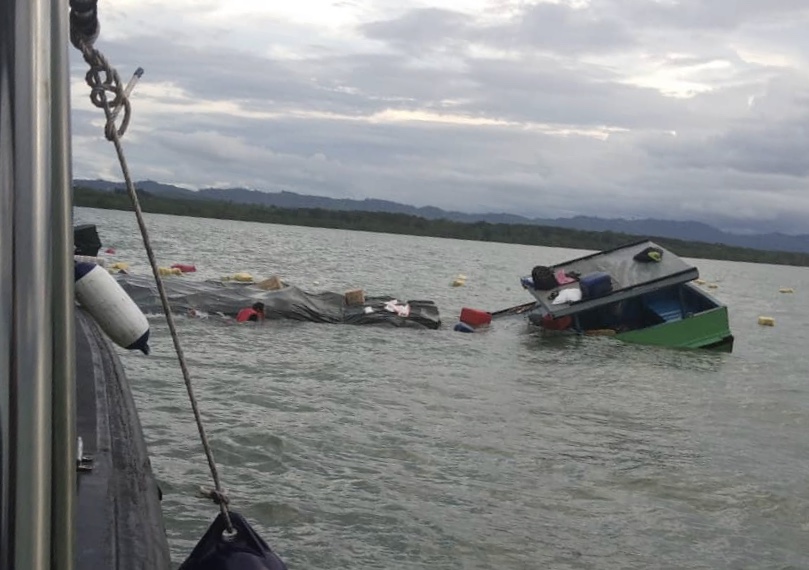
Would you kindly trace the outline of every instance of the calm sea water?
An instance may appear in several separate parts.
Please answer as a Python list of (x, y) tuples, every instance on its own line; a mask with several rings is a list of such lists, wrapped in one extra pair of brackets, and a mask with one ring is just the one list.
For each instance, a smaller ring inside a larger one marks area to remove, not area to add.
[[(499, 321), (485, 334), (465, 335), (450, 330), (463, 306), (494, 310), (530, 301), (517, 280), (536, 264), (563, 261), (581, 251), (152, 215), (147, 220), (160, 264), (195, 263), (200, 271), (188, 280), (248, 271), (258, 278), (275, 274), (306, 289), (340, 291), (361, 286), (367, 293), (437, 301), (445, 324), (437, 331), (283, 322), (237, 327), (180, 318), (180, 333), (221, 473), (234, 505), (293, 568), (457, 569), (809, 568), (809, 361), (806, 356), (809, 337), (809, 269), (697, 260), (703, 278), (719, 287), (711, 292), (729, 305), (736, 346), (733, 355), (628, 346), (609, 338), (544, 338), (529, 332), (522, 317)], [(121, 354), (133, 388), (156, 474), (164, 491), (163, 507), (174, 561), (181, 562), (216, 515), (214, 506), (195, 496), (198, 487), (211, 485), (165, 322), (153, 316), (153, 355)], [(76, 221), (98, 223), (103, 242), (136, 271), (148, 271), (132, 213), (78, 208)], [(758, 315), (774, 316), (774, 328), (757, 326)], [(466, 287), (449, 287), (459, 272), (468, 276)], [(795, 287), (795, 294), (778, 294), (781, 286)]]

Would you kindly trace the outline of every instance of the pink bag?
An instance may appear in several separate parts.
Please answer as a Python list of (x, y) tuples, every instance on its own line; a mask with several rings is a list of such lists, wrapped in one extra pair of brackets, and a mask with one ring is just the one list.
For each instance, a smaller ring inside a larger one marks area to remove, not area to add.
[(556, 280), (559, 285), (563, 285), (575, 282), (575, 280), (567, 275), (564, 270), (560, 269), (556, 271), (555, 276)]

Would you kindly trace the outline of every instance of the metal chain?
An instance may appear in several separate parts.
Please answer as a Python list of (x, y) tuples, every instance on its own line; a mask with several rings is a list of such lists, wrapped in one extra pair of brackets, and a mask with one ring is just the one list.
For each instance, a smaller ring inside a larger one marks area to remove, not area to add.
[[(177, 355), (199, 434), (205, 453), (215, 488), (209, 495), (219, 506), (225, 521), (228, 532), (232, 533), (233, 529), (228, 507), (229, 500), (221, 486), (218, 471), (194, 393), (190, 375), (179, 339), (167, 296), (150, 241), (137, 194), (131, 177), (120, 139), (124, 134), (129, 124), (131, 109), (127, 91), (122, 86), (118, 73), (108, 62), (106, 58), (77, 32), (71, 27), (71, 41), (81, 52), (90, 69), (86, 75), (86, 80), (91, 89), (90, 99), (93, 105), (103, 109), (106, 117), (105, 135), (114, 145), (126, 184), (128, 194), (131, 200), (152, 271), (156, 282), (163, 309)], [(122, 109), (124, 114), (120, 127), (116, 128), (115, 121), (116, 116)], [(136, 76), (143, 73), (140, 68)], [(107, 97), (109, 92), (112, 96), (111, 100)]]

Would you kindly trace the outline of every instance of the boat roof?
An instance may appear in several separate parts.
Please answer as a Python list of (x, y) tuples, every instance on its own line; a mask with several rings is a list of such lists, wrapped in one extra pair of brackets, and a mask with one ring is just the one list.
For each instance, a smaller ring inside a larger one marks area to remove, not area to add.
[[(552, 304), (551, 294), (566, 288), (579, 286), (576, 282), (546, 291), (540, 291), (526, 284), (526, 278), (522, 280), (524, 287), (537, 299), (543, 310), (554, 318), (586, 311), (657, 290), (694, 280), (699, 276), (698, 269), (683, 260), (673, 253), (648, 239), (639, 241), (564, 262), (550, 267), (555, 272), (561, 269), (567, 272), (576, 272), (582, 276), (596, 272), (606, 272), (612, 277), (612, 292), (606, 296), (572, 303)], [(634, 256), (649, 247), (659, 248), (663, 253), (660, 262), (640, 262), (633, 260)]]

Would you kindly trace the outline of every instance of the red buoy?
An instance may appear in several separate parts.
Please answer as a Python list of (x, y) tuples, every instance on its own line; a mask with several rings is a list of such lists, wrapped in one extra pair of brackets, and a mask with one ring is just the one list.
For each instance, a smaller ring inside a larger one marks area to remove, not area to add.
[(107, 248), (105, 251), (105, 253), (110, 254), (115, 254), (116, 252), (117, 251), (113, 248)]
[(184, 273), (196, 272), (196, 268), (195, 265), (191, 264), (173, 264), (170, 268), (180, 269), (181, 272)]
[(460, 315), (460, 321), (474, 327), (485, 325), (490, 323), (492, 319), (491, 313), (485, 311), (469, 308), (463, 308)]

